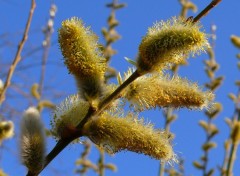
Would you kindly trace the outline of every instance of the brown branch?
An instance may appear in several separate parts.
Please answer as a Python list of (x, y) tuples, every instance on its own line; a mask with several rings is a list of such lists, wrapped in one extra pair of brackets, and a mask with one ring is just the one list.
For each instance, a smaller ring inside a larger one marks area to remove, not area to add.
[(48, 57), (51, 44), (51, 39), (53, 31), (53, 25), (56, 12), (56, 8), (55, 4), (52, 4), (51, 6), (50, 13), (50, 17), (47, 24), (45, 30), (44, 28), (45, 39), (43, 45), (44, 53), (43, 51), (42, 62), (41, 74), (39, 84), (39, 93), (41, 97), (42, 95), (42, 94), (44, 83), (46, 67), (47, 59)]
[(10, 86), (12, 77), (17, 65), (21, 60), (21, 53), (23, 49), (24, 45), (27, 40), (28, 36), (28, 34), (30, 27), (33, 15), (36, 5), (35, 0), (32, 0), (31, 2), (31, 6), (27, 22), (24, 32), (23, 37), (18, 46), (18, 50), (17, 51), (14, 59), (9, 69), (7, 77), (4, 85), (2, 90), (0, 94), (0, 105), (2, 104), (5, 99), (5, 95), (8, 88)]
[(216, 6), (217, 4), (221, 2), (221, 0), (214, 0), (203, 10), (193, 19), (193, 23), (197, 22), (198, 21), (204, 16), (208, 14), (210, 10)]

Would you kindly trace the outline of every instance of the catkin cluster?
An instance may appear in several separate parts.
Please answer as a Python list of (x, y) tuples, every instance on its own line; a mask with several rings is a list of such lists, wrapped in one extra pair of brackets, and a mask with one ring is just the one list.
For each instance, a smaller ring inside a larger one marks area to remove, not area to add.
[[(125, 89), (110, 85), (104, 84), (104, 76), (106, 69), (106, 62), (99, 50), (96, 36), (89, 28), (84, 26), (82, 21), (76, 18), (72, 18), (63, 22), (62, 26), (59, 30), (59, 41), (61, 50), (64, 57), (64, 62), (70, 73), (74, 75), (80, 89), (78, 95), (72, 96), (62, 103), (54, 113), (54, 118), (52, 122), (53, 129), (52, 132), (58, 139), (70, 138), (78, 133), (89, 138), (96, 144), (102, 147), (110, 153), (115, 153), (124, 150), (145, 154), (157, 159), (168, 161), (175, 160), (175, 156), (170, 140), (171, 136), (169, 133), (159, 130), (154, 130), (150, 124), (145, 124), (130, 113), (124, 117), (117, 112), (122, 112), (122, 106), (117, 107), (114, 103), (119, 98), (124, 98), (134, 105), (137, 110), (144, 110), (159, 107), (167, 107), (180, 108), (185, 107), (190, 109), (203, 108), (207, 108), (213, 99), (213, 94), (209, 92), (203, 92), (197, 85), (179, 77), (164, 76), (162, 70), (168, 68), (169, 65), (181, 63), (189, 55), (199, 53), (208, 47), (207, 36), (201, 29), (201, 24), (177, 18), (173, 18), (165, 22), (161, 21), (149, 29), (146, 35), (142, 40), (139, 46), (139, 52), (136, 63), (136, 72), (129, 71), (124, 80), (119, 78), (119, 82), (121, 87), (125, 82)], [(89, 108), (95, 112), (89, 115)], [(86, 120), (85, 124), (80, 124)]]

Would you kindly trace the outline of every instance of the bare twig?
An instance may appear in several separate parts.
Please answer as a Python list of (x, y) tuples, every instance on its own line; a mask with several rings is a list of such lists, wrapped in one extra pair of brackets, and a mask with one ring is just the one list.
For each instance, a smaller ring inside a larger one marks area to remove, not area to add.
[(203, 16), (207, 15), (209, 11), (213, 8), (219, 3), (222, 1), (220, 0), (213, 0), (209, 5), (196, 16), (193, 20), (194, 23), (200, 20)]
[[(227, 161), (226, 176), (232, 176), (232, 173), (234, 162), (236, 158), (237, 151), (239, 143), (240, 142), (231, 142), (231, 147), (229, 151), (227, 152), (229, 152), (229, 156)], [(237, 102), (235, 105), (235, 110), (232, 120), (232, 122), (236, 121), (240, 121), (240, 110), (238, 106), (239, 106)], [(240, 93), (240, 89), (239, 87), (237, 94), (239, 97)]]
[(53, 25), (56, 12), (56, 5), (54, 4), (51, 5), (50, 13), (50, 17), (47, 24), (45, 29), (43, 31), (45, 35), (45, 39), (43, 43), (43, 49), (44, 49), (42, 58), (42, 62), (41, 75), (39, 83), (39, 92), (40, 96), (42, 96), (43, 86), (44, 82), (45, 74), (47, 59), (49, 54), (49, 50), (51, 45), (51, 38), (53, 31)]
[(12, 77), (17, 65), (21, 60), (21, 53), (23, 49), (24, 45), (27, 40), (28, 36), (28, 34), (30, 27), (33, 15), (36, 5), (35, 0), (32, 0), (31, 3), (31, 7), (30, 9), (28, 18), (26, 26), (24, 32), (23, 37), (18, 46), (18, 50), (17, 51), (14, 59), (13, 62), (10, 67), (8, 73), (6, 80), (0, 95), (0, 105), (2, 104), (5, 99), (5, 94), (9, 86), (10, 86)]

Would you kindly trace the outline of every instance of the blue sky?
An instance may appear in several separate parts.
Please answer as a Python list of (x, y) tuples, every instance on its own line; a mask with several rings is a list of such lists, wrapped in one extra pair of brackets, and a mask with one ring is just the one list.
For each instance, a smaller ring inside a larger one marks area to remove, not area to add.
[[(100, 36), (100, 42), (104, 40), (101, 35), (101, 28), (106, 26), (106, 20), (110, 12), (104, 5), (112, 1), (100, 1), (93, 0), (91, 1), (84, 0), (80, 1), (75, 0), (67, 1), (54, 0), (56, 1), (36, 1), (37, 5), (29, 35), (29, 39), (26, 44), (23, 52), (23, 56), (33, 49), (40, 46), (44, 38), (41, 29), (47, 23), (49, 9), (52, 2), (56, 3), (58, 10), (56, 16), (54, 25), (55, 31), (52, 38), (53, 44), (50, 51), (46, 73), (44, 97), (54, 97), (51, 94), (52, 86), (58, 93), (64, 93), (62, 97), (56, 97), (53, 101), (57, 104), (68, 95), (76, 92), (74, 80), (63, 65), (62, 58), (57, 41), (57, 30), (60, 26), (62, 21), (71, 17), (76, 16), (82, 19), (86, 24), (91, 26), (92, 30)], [(236, 66), (237, 60), (235, 56), (239, 51), (231, 43), (229, 39), (232, 34), (240, 36), (240, 26), (238, 20), (240, 16), (240, 0), (234, 0), (228, 1), (224, 0), (206, 16), (201, 21), (207, 33), (210, 33), (210, 26), (214, 23), (217, 27), (216, 33), (217, 37), (215, 49), (217, 62), (220, 64), (220, 69), (217, 73), (217, 76), (224, 75), (225, 79), (223, 84), (217, 91), (215, 99), (223, 104), (223, 111), (215, 121), (220, 130), (220, 134), (213, 139), (218, 143), (218, 147), (209, 154), (212, 159), (210, 166), (221, 165), (223, 160), (223, 143), (229, 134), (229, 130), (223, 118), (232, 116), (234, 109), (233, 103), (226, 97), (229, 92), (236, 93), (238, 89), (234, 86), (234, 82), (239, 78), (239, 73)], [(155, 22), (161, 20), (165, 20), (178, 15), (180, 11), (180, 6), (177, 0), (164, 1), (158, 0), (139, 1), (121, 0), (120, 2), (126, 3), (127, 7), (118, 11), (116, 16), (120, 23), (117, 29), (122, 38), (113, 45), (113, 48), (117, 49), (118, 53), (112, 58), (111, 65), (121, 72), (126, 71), (130, 65), (123, 59), (126, 57), (134, 59), (137, 55), (139, 43), (149, 27)], [(174, 141), (174, 148), (177, 154), (183, 157), (186, 161), (185, 165), (186, 175), (200, 175), (202, 173), (193, 168), (192, 161), (199, 159), (202, 153), (200, 146), (205, 139), (205, 134), (202, 129), (198, 126), (198, 121), (205, 118), (203, 112), (184, 110), (177, 110), (178, 115), (178, 119), (171, 127), (172, 132), (176, 134)], [(4, 46), (0, 47), (0, 64), (8, 64), (13, 58), (19, 41), (25, 25), (30, 5), (30, 0), (15, 1), (13, 0), (0, 0), (0, 34), (6, 34), (2, 41), (10, 41)], [(112, 156), (106, 155), (106, 162), (110, 162), (116, 164), (118, 168), (117, 173), (106, 172), (106, 175), (124, 176), (122, 175), (157, 176), (159, 161), (146, 156), (128, 152), (122, 152)], [(26, 86), (39, 81), (40, 69), (38, 65), (41, 61), (42, 53), (39, 51), (30, 56), (23, 59), (19, 66), (12, 84), (22, 87), (26, 93), (31, 88)], [(74, 163), (82, 150), (81, 144), (76, 144), (68, 146), (42, 173), (41, 176), (50, 175), (73, 175)], [(27, 171), (20, 163), (18, 152), (18, 135), (12, 140), (8, 140), (4, 142), (3, 148), (0, 152), (0, 168), (10, 175), (24, 175)], [(204, 72), (203, 60), (209, 58), (205, 53), (197, 57), (189, 60), (189, 66), (180, 68), (180, 75), (189, 79), (202, 85), (208, 80)], [(162, 128), (163, 124), (162, 111), (150, 111), (140, 114), (156, 124), (156, 128)], [(27, 108), (27, 104), (22, 102), (21, 97), (9, 100), (10, 106), (18, 108), (20, 112)], [(203, 9), (210, 1), (204, 0), (194, 0), (193, 2), (198, 6), (199, 10)], [(49, 120), (52, 113), (48, 111), (44, 111), (43, 118), (47, 127), (49, 127)], [(0, 67), (0, 78), (4, 80), (4, 72), (9, 67)], [(97, 151), (93, 150), (90, 157), (97, 162), (98, 155)], [(239, 159), (235, 164), (234, 175), (240, 175), (240, 170), (235, 168), (240, 164)], [(18, 124), (20, 117), (11, 116), (16, 122), (16, 134), (18, 134)], [(49, 139), (47, 148), (49, 152), (54, 145), (54, 141)], [(14, 90), (9, 90), (11, 95), (14, 95)], [(95, 175), (92, 171), (86, 175)], [(56, 174), (54, 170), (58, 170), (61, 172)], [(37, 102), (31, 101), (32, 105)], [(195, 14), (189, 13), (190, 16)], [(23, 68), (28, 65), (27, 69)]]

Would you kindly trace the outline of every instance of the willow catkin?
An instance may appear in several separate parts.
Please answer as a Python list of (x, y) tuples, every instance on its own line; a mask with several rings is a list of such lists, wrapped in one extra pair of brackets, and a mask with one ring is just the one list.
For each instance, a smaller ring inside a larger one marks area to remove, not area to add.
[(83, 97), (88, 100), (91, 100), (101, 96), (102, 90), (103, 88), (104, 74), (106, 70), (106, 64), (105, 60), (102, 56), (102, 54), (99, 49), (97, 41), (97, 37), (90, 29), (90, 27), (85, 27), (82, 21), (75, 17), (71, 18), (71, 19), (63, 21), (61, 27), (58, 32), (58, 39), (62, 53), (64, 57), (64, 62), (68, 69), (70, 73), (74, 75), (78, 84), (78, 86)]
[(60, 105), (56, 107), (55, 111), (53, 113), (53, 119), (51, 122), (52, 130), (51, 130), (53, 135), (56, 139), (65, 138), (71, 137), (72, 133), (71, 132), (75, 133), (74, 132), (76, 129), (77, 131), (76, 126), (82, 121), (86, 114), (89, 108), (89, 103), (81, 98), (77, 93), (77, 95), (73, 95), (66, 98)]
[(84, 127), (83, 132), (84, 130), (84, 135), (91, 139), (94, 143), (104, 148), (107, 152), (111, 153), (115, 153), (124, 150), (132, 151), (138, 153), (142, 153), (156, 159), (161, 159), (166, 161), (170, 161), (176, 159), (171, 145), (169, 139), (169, 134), (163, 131), (155, 130), (153, 129), (152, 125), (148, 124), (149, 125), (143, 124), (142, 120), (139, 120), (131, 114), (128, 114), (127, 117), (118, 117), (118, 115), (113, 115), (105, 111), (100, 117), (92, 120), (88, 122)]
[(191, 83), (190, 81), (181, 78), (177, 76), (171, 78), (169, 75), (165, 76), (157, 74), (151, 74), (153, 75), (148, 75), (140, 77), (128, 86), (124, 91), (122, 95), (125, 98), (134, 106), (136, 110), (142, 111), (146, 109), (150, 109), (158, 107), (165, 107), (180, 108), (184, 107), (190, 109), (201, 109), (210, 107), (214, 98), (214, 94), (208, 91), (205, 92), (200, 89), (196, 83)]
[(30, 172), (35, 173), (36, 171), (36, 173), (41, 170), (44, 164), (45, 150), (45, 134), (44, 127), (41, 121), (39, 111), (34, 107), (30, 107), (24, 112), (23, 117), (21, 121), (21, 139), (20, 143), (21, 153), (21, 159), (23, 164), (28, 168)]
[(175, 17), (165, 22), (163, 21), (156, 23), (153, 27), (149, 28), (147, 34), (143, 38), (139, 47), (139, 55), (137, 61), (137, 67), (138, 71), (143, 73), (150, 72), (157, 70), (161, 70), (165, 68), (170, 64), (176, 64), (180, 63), (185, 56), (191, 53), (193, 54), (198, 53), (205, 50), (205, 48), (209, 46), (207, 39), (207, 35), (203, 32), (200, 31), (201, 27), (198, 22), (193, 24), (191, 20), (187, 21), (183, 19)]

